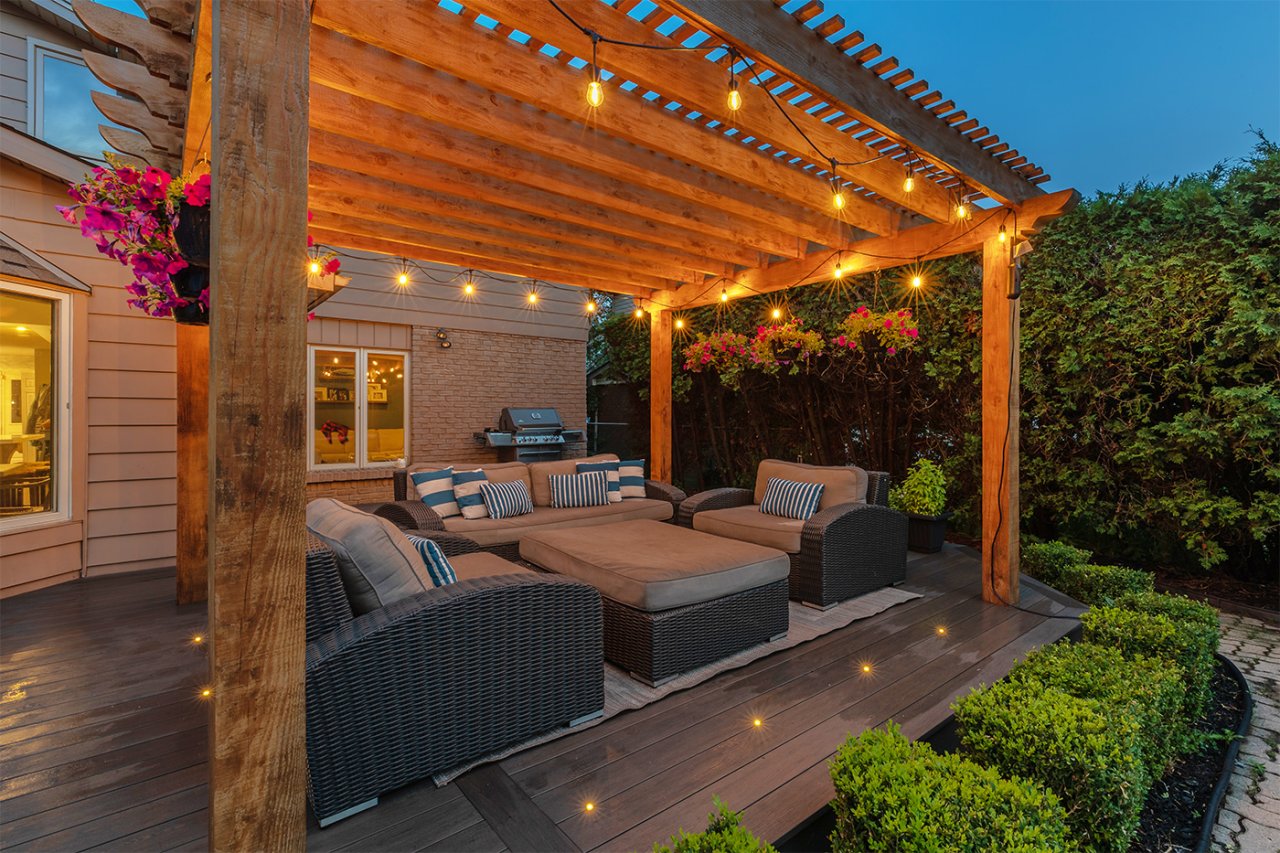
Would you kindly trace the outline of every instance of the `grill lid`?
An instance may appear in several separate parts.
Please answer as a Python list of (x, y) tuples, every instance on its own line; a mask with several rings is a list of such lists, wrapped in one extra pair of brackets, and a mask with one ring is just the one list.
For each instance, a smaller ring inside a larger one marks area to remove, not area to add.
[(557, 432), (563, 429), (563, 424), (556, 409), (549, 407), (507, 407), (502, 410), (498, 425), (499, 431), (516, 433), (533, 431), (544, 432), (553, 431)]

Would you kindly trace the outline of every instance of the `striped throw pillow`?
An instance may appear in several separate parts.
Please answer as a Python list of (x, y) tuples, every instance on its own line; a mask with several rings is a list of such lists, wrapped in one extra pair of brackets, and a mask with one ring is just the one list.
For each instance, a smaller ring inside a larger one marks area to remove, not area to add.
[(523, 480), (494, 483), (485, 482), (480, 485), (481, 495), (489, 516), (495, 519), (501, 519), (531, 513), (533, 509), (531, 496)]
[(578, 474), (602, 471), (606, 474), (608, 485), (608, 496), (611, 503), (621, 502), (622, 498), (620, 480), (620, 463), (616, 461), (607, 461), (592, 463), (578, 463), (575, 468)]
[(455, 571), (437, 543), (432, 540), (411, 535), (406, 537), (422, 558), (426, 566), (428, 574), (435, 587), (440, 587), (457, 582), (457, 577)]
[(824, 488), (822, 483), (803, 483), (770, 476), (767, 481), (764, 495), (761, 501), (759, 509), (763, 513), (790, 519), (807, 520), (817, 511)]
[(481, 468), (470, 471), (455, 472), (453, 476), (453, 494), (462, 516), (467, 519), (476, 519), (488, 517), (488, 513), (481, 494), (481, 485), (488, 482), (487, 477)]
[(438, 471), (414, 472), (409, 475), (415, 490), (421, 501), (429, 507), (442, 518), (455, 517), (462, 514), (454, 497), (453, 482), (453, 468), (451, 466)]
[(609, 505), (607, 473), (601, 471), (567, 475), (549, 475), (549, 482), (551, 497), (551, 506), (555, 508), (573, 508)]
[(644, 467), (645, 463), (644, 459), (619, 462), (620, 490), (621, 498), (646, 498)]

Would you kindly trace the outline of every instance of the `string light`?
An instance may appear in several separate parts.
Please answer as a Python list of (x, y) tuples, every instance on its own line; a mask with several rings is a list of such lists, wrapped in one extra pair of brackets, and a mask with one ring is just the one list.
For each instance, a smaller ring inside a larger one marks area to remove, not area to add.
[(600, 38), (599, 34), (593, 33), (591, 37), (592, 41), (592, 59), (590, 71), (591, 79), (587, 87), (586, 98), (590, 107), (595, 108), (601, 107), (604, 101), (605, 93), (600, 77), (598, 62), (598, 45)]
[(597, 303), (593, 300), (588, 300), (585, 305), (585, 309), (588, 314), (592, 314), (596, 313), (597, 309)]
[(309, 263), (309, 270), (310, 274), (316, 275), (320, 274), (321, 270), (321, 266), (319, 262), (314, 260)]
[(720, 298), (721, 303), (727, 303), (729, 300), (729, 295), (726, 288), (722, 287)]
[(833, 279), (840, 280), (845, 276), (845, 270), (841, 259), (838, 258), (832, 272)]
[(738, 55), (736, 50), (731, 49), (729, 55), (730, 62), (729, 66), (730, 72), (730, 77), (728, 86), (727, 103), (729, 110), (735, 112), (741, 109), (743, 101), (736, 75), (735, 67), (738, 60)]
[(832, 187), (832, 205), (837, 210), (843, 210), (846, 205), (846, 197), (844, 191), (839, 182), (838, 177), (833, 176), (831, 183)]
[(538, 303), (539, 296), (535, 290), (530, 290), (527, 296), (527, 301), (530, 305), (534, 305)]
[(1004, 243), (1007, 239), (1007, 234), (1006, 227), (1004, 224), (1000, 224), (998, 232), (998, 236), (999, 242)]
[(408, 286), (410, 280), (407, 272), (403, 271), (398, 274), (397, 279), (397, 284), (402, 287)]
[(966, 200), (967, 193), (965, 185), (962, 183), (959, 188), (957, 205), (956, 210), (956, 218), (962, 221), (968, 219), (970, 214), (970, 208)]
[(475, 285), (471, 281), (467, 281), (463, 287), (463, 291), (464, 295), (469, 296), (474, 295), (475, 291)]
[(682, 330), (685, 326), (685, 322), (683, 318), (675, 318), (674, 325), (677, 330)]
[(910, 194), (914, 189), (915, 182), (913, 175), (908, 172), (903, 183), (903, 191)]
[(923, 284), (923, 279), (921, 275), (917, 273), (911, 277), (911, 287), (919, 289)]
[(778, 307), (774, 307), (771, 312), (771, 319), (778, 320), (782, 318), (782, 309)]
[(634, 312), (634, 317), (639, 320), (639, 319), (643, 319), (644, 315), (644, 311), (640, 308), (636, 308)]

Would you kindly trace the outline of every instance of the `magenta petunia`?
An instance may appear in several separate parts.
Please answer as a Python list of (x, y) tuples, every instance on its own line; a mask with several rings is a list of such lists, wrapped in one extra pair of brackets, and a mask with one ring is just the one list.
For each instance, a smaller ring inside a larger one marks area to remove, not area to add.
[(184, 188), (185, 199), (188, 204), (195, 206), (204, 206), (209, 203), (211, 195), (211, 177), (208, 173), (199, 177), (193, 182), (185, 183)]
[(886, 351), (888, 355), (894, 355), (897, 351), (895, 347), (889, 346)]

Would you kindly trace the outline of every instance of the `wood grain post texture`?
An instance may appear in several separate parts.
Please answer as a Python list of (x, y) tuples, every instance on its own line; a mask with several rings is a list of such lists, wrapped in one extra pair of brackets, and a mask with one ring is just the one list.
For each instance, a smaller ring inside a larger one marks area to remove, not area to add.
[(210, 730), (210, 847), (219, 851), (302, 850), (305, 844), (305, 555), (306, 291), (305, 272), (310, 14), (307, 0), (218, 0), (213, 7), (212, 281), (210, 348), (210, 603), (212, 712)]
[(989, 237), (983, 245), (982, 384), (982, 458), (983, 462), (982, 519), (983, 598), (990, 603), (1018, 604), (1019, 600), (1019, 535), (1020, 527), (1019, 472), (1020, 380), (1019, 375), (1020, 303), (1007, 297), (1012, 290), (1011, 241), (1002, 242), (996, 237)]
[(178, 425), (177, 436), (178, 482), (177, 507), (177, 604), (189, 604), (206, 600), (208, 592), (208, 549), (209, 393), (209, 326), (176, 324), (177, 336)]
[(672, 312), (651, 308), (650, 425), (649, 477), (655, 480), (670, 483), (672, 478), (672, 380)]

